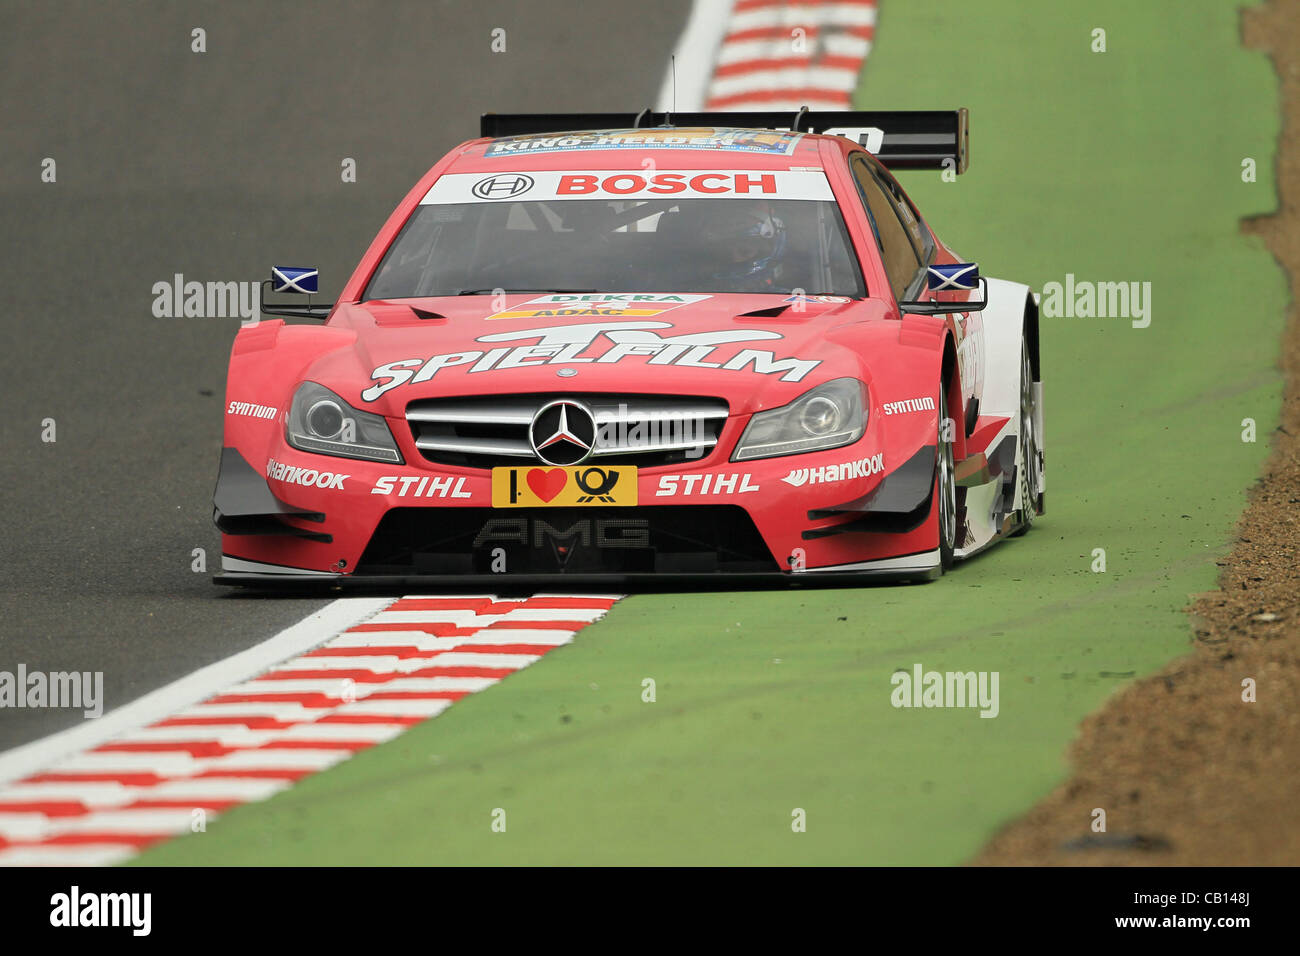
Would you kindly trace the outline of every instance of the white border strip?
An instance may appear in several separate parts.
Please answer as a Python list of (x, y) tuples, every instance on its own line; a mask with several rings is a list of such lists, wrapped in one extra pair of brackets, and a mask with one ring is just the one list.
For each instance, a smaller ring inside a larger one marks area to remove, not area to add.
[(732, 0), (694, 0), (686, 26), (674, 50), (676, 77), (676, 95), (674, 104), (673, 61), (667, 67), (658, 95), (656, 111), (698, 112), (703, 110), (715, 65), (730, 17)]
[(100, 717), (0, 754), (0, 787), (36, 772), (74, 753), (90, 750), (121, 734), (161, 720), (268, 669), (274, 665), (312, 649), (365, 620), (392, 604), (397, 598), (341, 598), (263, 642), (196, 671)]
[(894, 558), (879, 559), (849, 564), (814, 568), (809, 569), (802, 573), (810, 575), (822, 572), (860, 571), (882, 570), (880, 571), (919, 571), (930, 570), (940, 565), (940, 553), (938, 548), (928, 552)]

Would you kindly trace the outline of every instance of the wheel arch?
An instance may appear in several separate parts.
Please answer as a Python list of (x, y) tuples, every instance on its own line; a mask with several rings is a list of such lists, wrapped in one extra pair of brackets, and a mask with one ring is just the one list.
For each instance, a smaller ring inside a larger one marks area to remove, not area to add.
[(1029, 355), (1034, 382), (1042, 382), (1039, 336), (1039, 319), (1040, 311), (1038, 302), (1033, 293), (1029, 292), (1026, 296), (1024, 310), (1024, 335), (1029, 351)]
[[(966, 447), (969, 430), (967, 419), (967, 409), (962, 407), (963, 393), (956, 345), (952, 332), (947, 332), (944, 337), (940, 368), (940, 385), (946, 391), (949, 414), (955, 422), (961, 422), (962, 427), (955, 428), (953, 444), (954, 457), (958, 460), (965, 458), (967, 453)], [(961, 408), (960, 418), (952, 413), (952, 408)]]

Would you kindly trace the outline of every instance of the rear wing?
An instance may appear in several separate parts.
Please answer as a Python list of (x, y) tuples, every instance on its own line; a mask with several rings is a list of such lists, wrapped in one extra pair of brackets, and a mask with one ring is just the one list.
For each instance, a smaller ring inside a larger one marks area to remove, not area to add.
[(901, 169), (954, 169), (957, 174), (965, 171), (968, 164), (968, 111), (964, 108), (947, 111), (810, 111), (806, 109), (796, 111), (662, 113), (644, 110), (639, 113), (498, 114), (488, 113), (481, 115), (480, 136), (494, 138), (522, 135), (599, 130), (708, 127), (759, 129), (841, 135), (861, 145), (889, 167)]

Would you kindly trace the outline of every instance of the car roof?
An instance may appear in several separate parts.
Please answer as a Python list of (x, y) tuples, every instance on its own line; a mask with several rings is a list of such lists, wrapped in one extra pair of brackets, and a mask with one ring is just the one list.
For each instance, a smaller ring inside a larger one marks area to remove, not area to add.
[(638, 168), (649, 153), (657, 166), (694, 168), (783, 169), (798, 166), (821, 168), (820, 142), (831, 137), (769, 129), (748, 129), (725, 127), (655, 127), (563, 132), (478, 139), (465, 144), (451, 168), (460, 172), (515, 169)]

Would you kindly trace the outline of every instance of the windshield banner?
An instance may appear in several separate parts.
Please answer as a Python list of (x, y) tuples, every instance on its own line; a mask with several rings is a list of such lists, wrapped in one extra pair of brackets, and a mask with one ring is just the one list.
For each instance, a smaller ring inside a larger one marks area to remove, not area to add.
[(626, 171), (615, 170), (506, 172), (489, 175), (478, 173), (454, 173), (441, 176), (422, 199), (421, 204), (484, 203), (508, 201), (546, 201), (580, 199), (626, 200), (649, 200), (669, 198), (774, 199), (829, 201), (834, 199), (824, 173), (819, 170), (783, 170), (715, 171), (696, 169), (692, 170)]
[(674, 128), (670, 129), (644, 129), (628, 131), (578, 132), (562, 136), (523, 136), (496, 140), (486, 148), (484, 156), (515, 156), (526, 154), (616, 149), (714, 149), (775, 155), (791, 155), (803, 134), (781, 131), (704, 128)]

